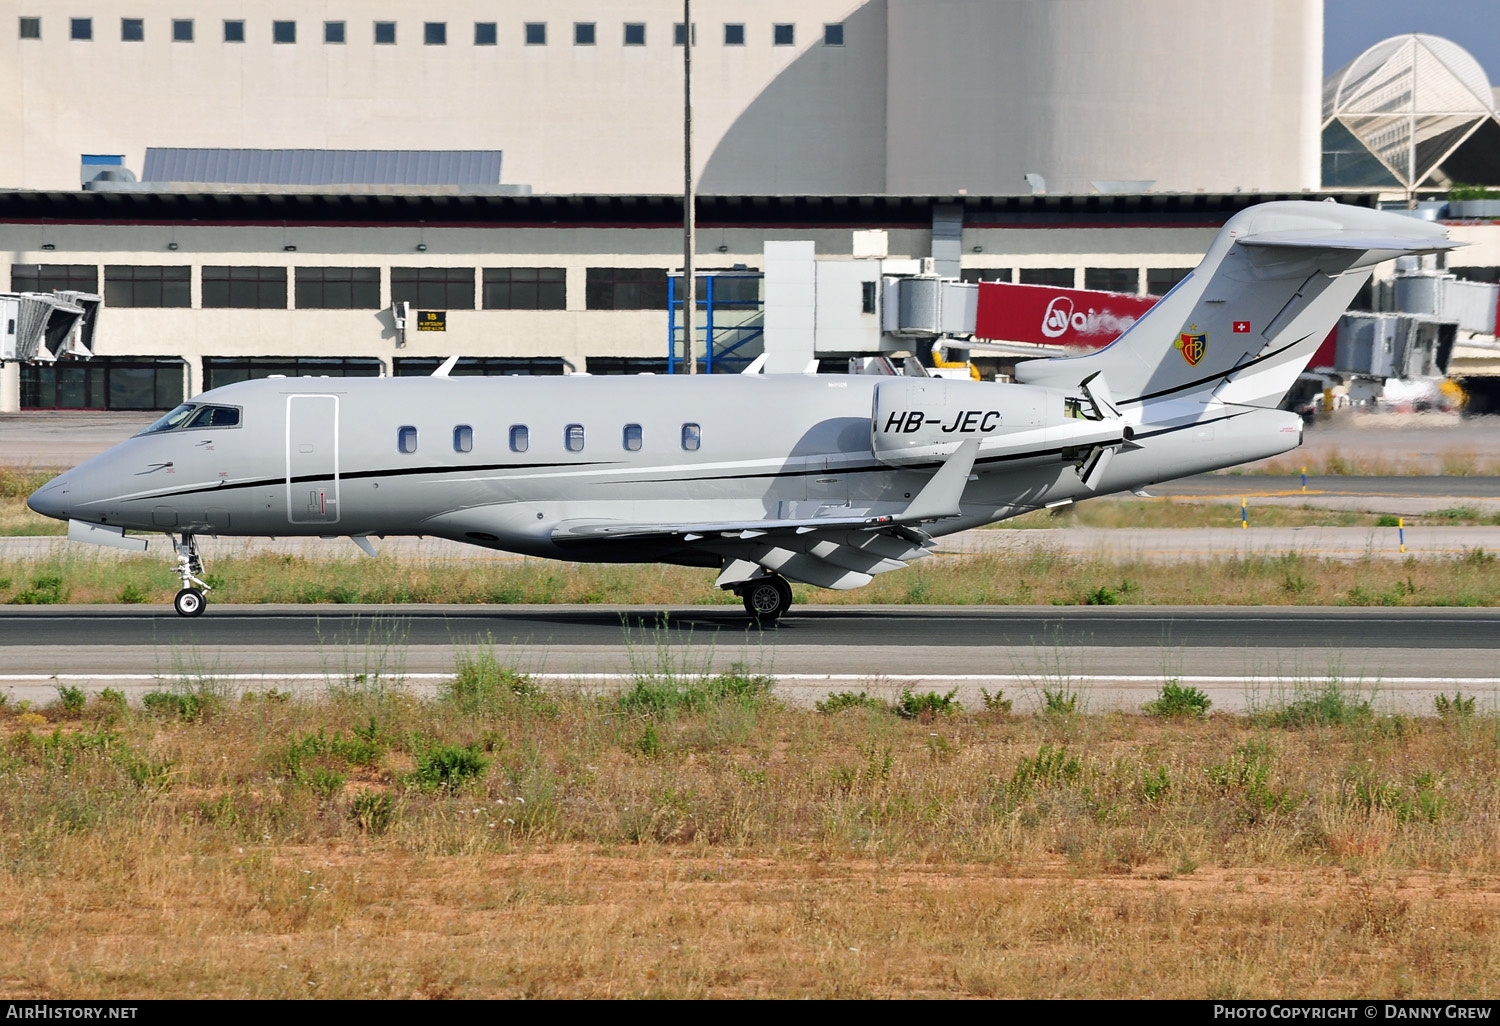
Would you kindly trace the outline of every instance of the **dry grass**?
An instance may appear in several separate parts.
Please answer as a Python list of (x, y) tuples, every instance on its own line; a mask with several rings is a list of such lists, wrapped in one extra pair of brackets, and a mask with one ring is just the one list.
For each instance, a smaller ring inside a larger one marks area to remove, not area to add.
[[(1487, 714), (1429, 720), (1382, 716), (1346, 697), (1342, 716), (1294, 716), (1266, 707), (1258, 715), (1165, 723), (1130, 715), (1013, 717), (981, 712), (908, 720), (864, 707), (830, 715), (782, 708), (748, 680), (693, 705), (644, 699), (704, 690), (702, 681), (647, 679), (629, 699), (542, 693), (479, 656), (446, 698), (421, 702), (394, 688), (348, 686), (316, 702), (269, 696), (232, 700), (204, 681), (183, 682), (179, 718), (159, 700), (154, 714), (96, 698), (80, 713), (8, 709), (0, 719), (0, 993), (8, 997), (569, 996), (1339, 996), (1493, 996), (1500, 973), (1500, 940), (1491, 928), (1500, 895), (1500, 721)], [(449, 788), (422, 784), (420, 768), (443, 747), (467, 746), (483, 769)]]
[(1435, 452), (1386, 452), (1376, 446), (1356, 451), (1346, 451), (1335, 446), (1320, 446), (1314, 443), (1301, 450), (1246, 465), (1227, 472), (1233, 475), (1298, 476), (1305, 466), (1309, 478), (1316, 476), (1440, 476), (1463, 477), (1500, 475), (1500, 455), (1467, 449)]
[[(794, 584), (797, 603), (852, 604), (1022, 605), (1026, 604), (1484, 606), (1500, 604), (1500, 583), (1495, 554), (1475, 549), (1451, 557), (1396, 560), (1378, 556), (1343, 561), (1293, 553), (1159, 562), (1134, 558), (1075, 555), (1040, 547), (1025, 553), (930, 557), (854, 591), (832, 591)], [(355, 557), (317, 560), (277, 553), (215, 559), (208, 569), (216, 603), (519, 603), (738, 604), (734, 595), (712, 588), (713, 571), (656, 565), (604, 565), (535, 561), (404, 561)], [(101, 555), (80, 547), (48, 559), (0, 561), (0, 604), (168, 603), (179, 584), (164, 561)]]
[[(1240, 524), (1241, 508), (1238, 502), (1206, 502), (1189, 499), (1163, 497), (1144, 499), (1097, 498), (1049, 510), (1039, 510), (992, 525), (990, 529), (1049, 529), (1080, 527), (1110, 529), (1123, 528), (1193, 529), (1207, 527), (1236, 527)], [(1253, 505), (1250, 514), (1254, 527), (1296, 527), (1311, 526), (1334, 527), (1377, 526), (1379, 514), (1359, 511), (1319, 509), (1308, 506)], [(1408, 521), (1414, 525), (1422, 518), (1409, 516)], [(1482, 517), (1474, 510), (1475, 522)], [(1455, 521), (1444, 519), (1439, 522), (1447, 524)]]
[(25, 501), (30, 494), (55, 477), (58, 471), (9, 468), (0, 465), (0, 536), (60, 535), (66, 533), (66, 524), (34, 513), (26, 506)]

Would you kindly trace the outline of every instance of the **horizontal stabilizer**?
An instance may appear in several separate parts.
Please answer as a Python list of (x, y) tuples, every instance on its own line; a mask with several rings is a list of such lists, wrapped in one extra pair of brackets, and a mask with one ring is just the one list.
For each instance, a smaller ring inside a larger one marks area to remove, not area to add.
[(1379, 232), (1367, 232), (1348, 230), (1329, 232), (1319, 229), (1297, 229), (1263, 232), (1238, 239), (1240, 245), (1314, 249), (1422, 253), (1442, 251), (1455, 248), (1465, 244), (1442, 238), (1408, 236)]

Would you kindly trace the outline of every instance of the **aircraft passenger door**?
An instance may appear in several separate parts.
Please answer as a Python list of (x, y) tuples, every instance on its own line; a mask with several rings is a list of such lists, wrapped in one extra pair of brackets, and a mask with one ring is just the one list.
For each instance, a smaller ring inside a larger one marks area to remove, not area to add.
[(286, 471), (288, 518), (290, 523), (331, 524), (339, 521), (339, 469), (338, 456), (339, 434), (339, 398), (334, 395), (288, 395), (287, 400), (286, 423)]

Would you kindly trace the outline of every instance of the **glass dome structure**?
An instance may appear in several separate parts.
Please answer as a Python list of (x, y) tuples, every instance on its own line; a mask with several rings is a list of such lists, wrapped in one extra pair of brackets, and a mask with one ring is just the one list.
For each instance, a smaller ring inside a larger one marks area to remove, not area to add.
[(1464, 48), (1449, 40), (1427, 34), (1410, 34), (1385, 39), (1327, 78), (1324, 83), (1322, 129), (1322, 175), (1324, 187), (1446, 188), (1456, 184), (1500, 185), (1500, 118), (1496, 114), (1493, 90), (1481, 66)]

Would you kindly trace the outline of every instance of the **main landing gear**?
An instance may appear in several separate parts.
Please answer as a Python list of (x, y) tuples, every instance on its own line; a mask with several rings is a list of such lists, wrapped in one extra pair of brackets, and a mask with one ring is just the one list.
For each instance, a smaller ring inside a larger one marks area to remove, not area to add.
[(205, 592), (213, 589), (201, 579), (205, 571), (201, 554), (198, 548), (195, 536), (190, 533), (183, 533), (180, 540), (174, 539), (174, 546), (178, 555), (178, 565), (176, 571), (180, 578), (182, 586), (174, 599), (174, 606), (178, 614), (185, 617), (195, 617), (201, 614), (206, 606)]
[(745, 583), (737, 589), (747, 613), (754, 622), (763, 626), (773, 624), (791, 607), (793, 599), (791, 587), (784, 578), (774, 574), (759, 577)]

